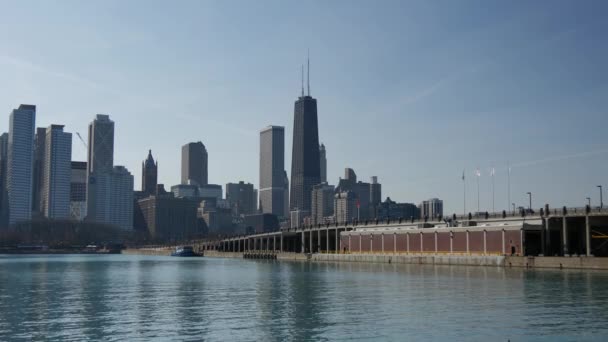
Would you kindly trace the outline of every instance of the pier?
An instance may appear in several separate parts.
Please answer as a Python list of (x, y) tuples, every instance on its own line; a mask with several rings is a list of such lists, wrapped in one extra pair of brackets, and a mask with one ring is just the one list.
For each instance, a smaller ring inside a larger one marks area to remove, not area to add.
[[(199, 250), (217, 252), (206, 254), (211, 256), (232, 253), (241, 256), (272, 255), (271, 259), (290, 259), (320, 261), (367, 261), (446, 264), (494, 265), (520, 267), (593, 268), (608, 269), (608, 255), (608, 209), (568, 208), (550, 209), (546, 206), (537, 212), (529, 213), (508, 214), (504, 212), (471, 216), (454, 216), (431, 220), (398, 220), (353, 222), (341, 224), (311, 225), (271, 232), (195, 242)], [(595, 259), (596, 261), (573, 261), (580, 258)], [(565, 257), (569, 260), (560, 262)]]

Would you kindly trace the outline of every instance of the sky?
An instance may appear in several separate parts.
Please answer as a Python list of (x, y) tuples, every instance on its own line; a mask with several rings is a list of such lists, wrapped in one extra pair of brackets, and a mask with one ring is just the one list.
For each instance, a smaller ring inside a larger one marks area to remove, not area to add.
[[(445, 214), (464, 212), (477, 211), (479, 181), (479, 209), (483, 211), (528, 205), (528, 192), (532, 192), (533, 207), (583, 206), (589, 196), (593, 205), (599, 205), (599, 183), (608, 189), (608, 49), (606, 42), (608, 1), (580, 1), (292, 1), (0, 1), (0, 114), (0, 131), (8, 131), (8, 114), (22, 103), (37, 105), (37, 127), (65, 123), (65, 130), (86, 137), (88, 125), (98, 113), (108, 114), (115, 123), (115, 165), (124, 165), (134, 174), (136, 190), (141, 186), (141, 164), (150, 149), (159, 163), (159, 181), (168, 188), (180, 181), (181, 146), (192, 141), (203, 141), (209, 153), (209, 183), (224, 184), (241, 180), (259, 185), (259, 131), (267, 125), (286, 126), (286, 170), (290, 175), (294, 102), (301, 92), (301, 69), (309, 52), (311, 95), (318, 100), (319, 140), (326, 145), (329, 183), (336, 184), (347, 166), (353, 168), (361, 181), (377, 175), (385, 198), (414, 203), (433, 197), (443, 199)], [(86, 160), (86, 146), (73, 134), (73, 160)], [(507, 165), (511, 165), (510, 192), (508, 185)]]

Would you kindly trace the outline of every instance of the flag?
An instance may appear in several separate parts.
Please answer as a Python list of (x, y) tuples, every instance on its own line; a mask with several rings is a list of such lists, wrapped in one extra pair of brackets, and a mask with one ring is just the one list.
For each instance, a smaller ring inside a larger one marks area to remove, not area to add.
[(462, 177), (463, 182), (465, 179), (465, 170), (463, 170)]
[(495, 174), (495, 169), (493, 166), (490, 172), (490, 176), (494, 176)]
[(478, 177), (482, 176), (481, 175), (481, 173), (478, 167), (475, 172), (475, 175)]
[(359, 199), (357, 199), (356, 204), (357, 208), (360, 208), (360, 203)]

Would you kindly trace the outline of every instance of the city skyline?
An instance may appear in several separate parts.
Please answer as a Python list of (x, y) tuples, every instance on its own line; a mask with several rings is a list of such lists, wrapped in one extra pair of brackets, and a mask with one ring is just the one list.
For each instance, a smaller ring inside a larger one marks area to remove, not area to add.
[[(314, 92), (320, 100), (319, 135), (331, 153), (328, 162), (328, 183), (335, 184), (344, 167), (352, 167), (363, 175), (377, 175), (384, 185), (383, 198), (416, 203), (436, 196), (444, 200), (446, 213), (462, 213), (462, 169), (466, 170), (468, 212), (476, 209), (475, 169), (481, 168), (481, 211), (492, 209), (490, 168), (495, 167), (496, 210), (509, 209), (511, 202), (526, 207), (528, 191), (533, 193), (533, 205), (584, 205), (588, 196), (594, 205), (600, 204), (597, 186), (608, 172), (608, 146), (601, 128), (607, 123), (605, 92), (608, 76), (602, 65), (608, 49), (592, 43), (607, 25), (597, 16), (598, 6), (573, 6), (558, 1), (549, 8), (540, 4), (490, 5), (482, 10), (469, 2), (439, 10), (432, 5), (388, 3), (384, 8), (344, 8), (335, 4), (312, 3), (322, 15), (316, 27), (287, 25), (289, 35), (302, 37), (274, 53), (241, 40), (222, 51), (220, 43), (207, 35), (215, 24), (224, 39), (235, 35), (220, 22), (227, 19), (242, 33), (238, 21), (253, 5), (244, 4), (237, 10), (226, 4), (183, 4), (162, 14), (171, 17), (191, 8), (216, 10), (207, 22), (194, 25), (205, 38), (201, 42), (189, 36), (171, 43), (166, 38), (180, 35), (186, 28), (178, 25), (173, 31), (139, 29), (165, 12), (151, 4), (149, 18), (136, 14), (137, 2), (125, 4), (124, 12), (135, 19), (133, 35), (121, 37), (118, 33), (128, 25), (125, 17), (116, 17), (114, 30), (95, 20), (104, 30), (91, 37), (72, 29), (76, 22), (59, 23), (49, 14), (57, 10), (44, 4), (28, 11), (33, 27), (1, 37), (13, 48), (0, 50), (1, 87), (8, 90), (0, 95), (5, 114), (20, 103), (37, 104), (37, 127), (66, 123), (66, 131), (86, 135), (86, 126), (96, 113), (107, 113), (117, 122), (115, 163), (137, 171), (143, 154), (151, 148), (163, 163), (159, 171), (159, 184), (179, 184), (179, 146), (200, 139), (215, 158), (209, 162), (209, 183), (222, 184), (240, 179), (258, 186), (257, 166), (246, 170), (238, 165), (257, 165), (257, 132), (268, 124), (286, 126), (285, 165), (291, 165), (292, 102), (300, 87), (299, 69), (310, 46)], [(70, 49), (61, 41), (51, 48), (34, 34), (51, 22), (53, 35), (68, 37), (71, 44), (91, 44), (92, 57), (86, 49)], [(267, 35), (271, 49), (282, 45), (284, 37), (268, 25), (258, 25), (249, 35)], [(156, 54), (155, 41), (185, 57), (179, 67), (169, 65), (173, 55)], [(0, 25), (8, 27), (26, 8), (12, 3), (5, 9), (16, 14)], [(73, 160), (86, 160), (86, 151), (80, 142), (73, 141)], [(282, 24), (286, 7), (275, 3), (268, 12)], [(76, 4), (70, 11), (88, 18), (91, 4)], [(116, 16), (117, 9), (103, 5), (97, 20)], [(375, 28), (366, 16), (369, 11), (387, 18)], [(511, 165), (511, 201), (507, 201), (507, 162)], [(42, 61), (29, 46), (39, 46), (49, 53)], [(347, 23), (353, 19), (362, 23), (365, 35)], [(296, 23), (308, 20), (311, 14), (293, 14)], [(371, 47), (360, 54), (350, 53), (363, 44)], [(471, 22), (462, 22), (462, 12), (471, 11)], [(249, 51), (246, 58), (237, 57), (240, 48)], [(134, 172), (135, 184), (141, 184), (140, 172)], [(7, 120), (1, 121), (0, 130), (8, 131)], [(138, 65), (143, 55), (156, 56)], [(244, 71), (251, 71), (251, 79), (239, 76)], [(333, 23), (328, 18), (345, 10)], [(183, 22), (195, 23), (193, 17), (186, 15)], [(405, 30), (410, 33), (402, 38), (394, 34)], [(209, 52), (202, 57), (196, 52), (202, 48)], [(219, 74), (212, 69), (228, 70)], [(428, 42), (416, 36), (424, 34)], [(167, 85), (183, 84), (174, 89)], [(338, 129), (346, 123), (349, 129)]]

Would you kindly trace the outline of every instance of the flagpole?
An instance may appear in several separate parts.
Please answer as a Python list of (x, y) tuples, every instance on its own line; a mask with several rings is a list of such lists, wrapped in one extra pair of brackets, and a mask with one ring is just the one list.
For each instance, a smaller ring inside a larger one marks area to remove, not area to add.
[(495, 182), (494, 178), (495, 174), (495, 170), (493, 166), (492, 171), (492, 211), (494, 214), (495, 210)]
[(508, 172), (508, 201), (507, 206), (509, 210), (511, 206), (510, 193), (510, 178), (511, 168), (509, 164), (509, 162), (507, 162)]
[(479, 184), (480, 172), (478, 168), (477, 170), (477, 199), (478, 209), (477, 213), (479, 214), (480, 210), (480, 195)]
[(463, 184), (463, 217), (466, 217), (466, 187), (465, 174), (465, 170), (463, 170), (463, 174), (462, 178)]

